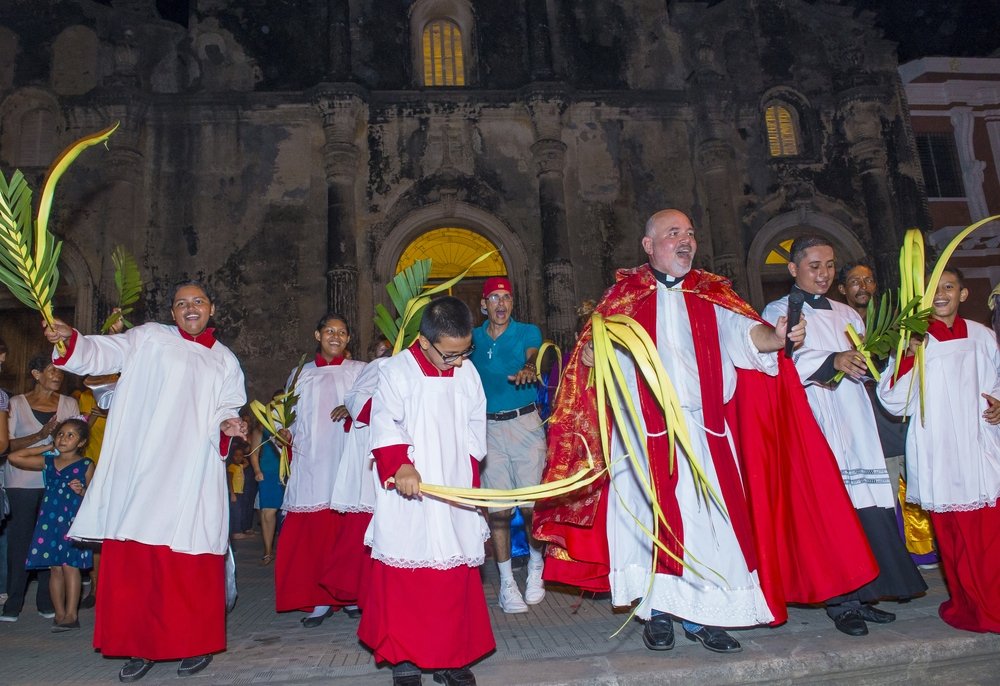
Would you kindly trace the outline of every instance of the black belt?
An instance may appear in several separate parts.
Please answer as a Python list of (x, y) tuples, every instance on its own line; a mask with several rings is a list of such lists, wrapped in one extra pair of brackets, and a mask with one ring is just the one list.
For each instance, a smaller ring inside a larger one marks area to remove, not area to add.
[(536, 411), (536, 405), (533, 403), (520, 408), (512, 410), (486, 414), (487, 420), (500, 421), (505, 421)]

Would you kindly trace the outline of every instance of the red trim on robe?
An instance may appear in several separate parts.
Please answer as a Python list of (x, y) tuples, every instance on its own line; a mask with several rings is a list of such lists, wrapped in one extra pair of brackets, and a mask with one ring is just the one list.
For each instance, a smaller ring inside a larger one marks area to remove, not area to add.
[(968, 337), (968, 327), (965, 319), (956, 316), (954, 321), (952, 327), (948, 327), (943, 321), (931, 318), (928, 328), (927, 333), (939, 341), (946, 341), (964, 339)]
[(216, 328), (207, 328), (197, 335), (193, 336), (189, 334), (182, 329), (178, 327), (178, 331), (182, 338), (186, 340), (195, 342), (200, 344), (207, 348), (211, 349), (216, 342), (215, 332)]
[(370, 549), (364, 543), (364, 536), (372, 517), (372, 513), (360, 512), (342, 513), (334, 511), (339, 521), (337, 537), (333, 545), (329, 559), (329, 564), (318, 582), (335, 600), (331, 605), (339, 607), (359, 604), (362, 580), (371, 563)]
[(943, 621), (956, 628), (976, 632), (1000, 632), (1000, 536), (996, 535), (1000, 527), (1000, 507), (994, 506), (963, 512), (929, 512), (934, 529), (944, 577), (951, 597), (939, 606), (939, 614)]
[(319, 368), (327, 366), (340, 366), (344, 361), (345, 357), (343, 356), (334, 357), (332, 360), (328, 361), (323, 357), (321, 353), (317, 353), (314, 359), (315, 365)]
[(413, 464), (408, 455), (408, 450), (410, 446), (407, 444), (396, 444), (372, 449), (372, 452), (379, 475), (380, 483), (385, 484), (390, 477), (394, 477), (399, 468), (405, 464)]
[(454, 376), (455, 367), (450, 367), (446, 370), (440, 370), (429, 360), (419, 344), (419, 340), (413, 343), (407, 350), (412, 354), (420, 369), (425, 376), (450, 378)]
[(438, 570), (425, 568), (405, 569), (389, 566), (377, 560), (372, 560), (364, 604), (364, 610), (358, 630), (358, 638), (372, 649), (376, 663), (398, 664), (407, 660), (426, 670), (466, 667), (496, 649), (479, 569), (463, 565), (447, 570)]
[(337, 605), (336, 598), (320, 583), (326, 571), (335, 561), (332, 555), (342, 521), (340, 514), (328, 508), (314, 512), (287, 512), (282, 525), (275, 563), (275, 604), (277, 612), (284, 612), (298, 610), (311, 612), (316, 605)]
[(70, 338), (65, 342), (66, 351), (64, 355), (52, 359), (55, 366), (61, 366), (66, 364), (74, 352), (79, 333), (76, 329), (73, 329)]
[(470, 455), (470, 457), (472, 468), (472, 488), (481, 488), (481, 476), (480, 472), (481, 464), (476, 458)]
[(370, 424), (371, 409), (372, 403), (372, 398), (369, 398), (354, 420), (355, 424), (359, 426), (365, 426)]
[[(787, 619), (785, 602), (817, 602), (855, 590), (878, 575), (877, 565), (845, 488), (834, 457), (813, 416), (792, 362), (780, 356), (780, 375), (776, 378), (751, 370), (738, 370), (737, 393), (724, 408), (737, 445), (762, 587), (776, 624)], [(608, 590), (609, 560), (606, 521), (607, 479), (567, 496), (538, 503), (534, 512), (535, 537), (549, 542), (544, 578), (595, 590)], [(590, 371), (579, 362), (582, 346), (590, 340), (589, 324), (584, 330), (566, 368), (549, 434), (549, 452), (543, 483), (571, 475), (587, 463), (580, 436), (587, 442), (599, 468), (604, 466), (597, 429), (595, 391), (585, 385)], [(648, 265), (618, 272), (618, 282), (608, 290), (597, 309), (604, 315), (622, 313), (636, 318), (651, 299), (655, 308), (656, 281)], [(683, 286), (695, 296), (764, 324), (750, 306), (733, 292), (726, 278), (692, 269)]]
[(166, 546), (150, 546), (135, 541), (103, 540), (101, 559), (101, 592), (98, 596), (95, 612), (93, 647), (109, 657), (140, 657), (152, 660), (175, 660), (220, 652), (226, 649), (225, 604), (225, 556), (208, 554), (189, 555), (172, 551)]
[[(948, 327), (943, 321), (932, 318), (928, 324), (927, 334), (942, 342), (947, 341), (963, 339), (968, 337), (967, 321), (960, 317), (956, 317), (952, 327)], [(899, 366), (899, 372), (890, 380), (890, 388), (894, 385), (896, 380), (908, 373), (913, 369), (915, 359), (914, 355), (905, 355)]]

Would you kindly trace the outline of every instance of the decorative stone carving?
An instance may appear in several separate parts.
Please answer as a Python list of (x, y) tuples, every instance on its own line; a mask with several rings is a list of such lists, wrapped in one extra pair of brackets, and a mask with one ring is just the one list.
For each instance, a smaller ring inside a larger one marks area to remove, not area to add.
[(564, 169), (565, 161), (566, 145), (558, 140), (544, 139), (538, 141), (532, 145), (531, 150), (536, 166), (536, 174), (540, 176), (549, 173), (557, 173), (561, 175)]

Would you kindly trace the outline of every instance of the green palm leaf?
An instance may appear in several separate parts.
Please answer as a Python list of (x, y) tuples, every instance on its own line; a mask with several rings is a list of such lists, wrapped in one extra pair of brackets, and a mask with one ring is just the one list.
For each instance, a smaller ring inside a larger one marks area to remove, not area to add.
[(114, 280), (118, 295), (117, 311), (112, 312), (102, 325), (101, 332), (106, 333), (120, 318), (127, 327), (133, 326), (128, 320), (124, 319), (124, 315), (131, 313), (143, 290), (143, 284), (138, 265), (135, 259), (123, 246), (119, 245), (112, 251), (112, 261), (114, 265)]

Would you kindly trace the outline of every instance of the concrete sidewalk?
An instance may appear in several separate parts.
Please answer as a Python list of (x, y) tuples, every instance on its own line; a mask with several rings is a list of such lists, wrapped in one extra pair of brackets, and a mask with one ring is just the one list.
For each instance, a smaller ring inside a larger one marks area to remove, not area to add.
[[(880, 606), (899, 615), (895, 624), (870, 626), (870, 636), (853, 639), (836, 631), (821, 609), (791, 608), (789, 622), (775, 629), (761, 628), (735, 632), (745, 651), (732, 656), (716, 655), (685, 639), (679, 629), (675, 650), (655, 654), (641, 644), (641, 624), (627, 621), (628, 612), (614, 612), (606, 599), (582, 598), (568, 589), (550, 590), (544, 602), (522, 615), (506, 615), (495, 606), (498, 580), (494, 564), (485, 565), (484, 579), (498, 650), (474, 668), (482, 686), (517, 684), (686, 684), (791, 683), (912, 684), (994, 684), (1000, 682), (1000, 637), (952, 630), (937, 617), (937, 607), (947, 594), (937, 571), (925, 573), (930, 589), (926, 597), (904, 604), (884, 603)], [(202, 673), (183, 680), (176, 677), (176, 663), (158, 664), (140, 683), (145, 684), (262, 684), (391, 684), (389, 669), (377, 669), (355, 635), (357, 622), (338, 613), (314, 630), (301, 627), (299, 613), (276, 614), (273, 609), (273, 567), (259, 568), (260, 540), (236, 542), (240, 598), (228, 621), (229, 648)], [(93, 611), (81, 611), (82, 631), (50, 634), (51, 620), (42, 619), (29, 604), (16, 624), (0, 624), (0, 684), (114, 684), (123, 661), (104, 659), (91, 648)], [(423, 683), (434, 683), (428, 674)]]

